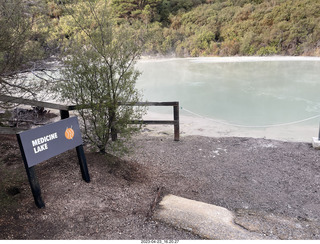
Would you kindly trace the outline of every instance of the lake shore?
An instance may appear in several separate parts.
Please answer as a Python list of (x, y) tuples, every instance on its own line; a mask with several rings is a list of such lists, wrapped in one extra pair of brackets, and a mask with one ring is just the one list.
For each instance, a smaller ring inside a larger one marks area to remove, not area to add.
[(142, 56), (138, 62), (158, 61), (177, 60), (187, 60), (185, 59), (194, 60), (195, 62), (199, 62), (199, 61), (196, 60), (200, 60), (200, 62), (215, 62), (219, 63), (220, 62), (254, 62), (275, 61), (320, 61), (320, 57), (314, 56), (284, 56), (277, 55), (273, 56), (227, 56), (229, 57), (224, 56), (218, 57), (220, 56), (206, 57), (189, 57), (181, 58), (173, 56)]
[[(317, 137), (319, 133), (320, 107), (318, 98), (312, 94), (318, 83), (314, 75), (305, 70), (302, 76), (294, 81), (285, 75), (293, 73), (300, 67), (298, 62), (307, 62), (306, 66), (311, 67), (320, 61), (320, 57), (308, 56), (248, 56), (183, 58), (144, 56), (138, 63), (138, 67), (145, 67), (145, 72), (141, 75), (146, 77), (137, 82), (138, 88), (142, 90), (146, 100), (155, 101), (179, 101), (181, 106), (194, 110), (190, 113), (182, 109), (180, 113), (181, 136), (188, 135), (196, 135), (214, 137), (243, 137), (262, 138), (296, 142), (311, 142), (313, 137)], [(172, 115), (169, 109), (165, 112), (152, 109), (144, 119), (172, 119)], [(147, 130), (155, 135), (173, 133), (172, 126), (148, 125)], [(274, 60), (278, 64), (271, 67), (277, 70), (260, 70), (261, 75), (253, 76), (249, 75), (259, 63), (265, 62), (271, 64)], [(234, 65), (228, 70), (224, 69), (226, 63), (249, 63), (243, 72)], [(305, 84), (313, 85), (314, 89), (304, 90), (301, 84), (310, 78)], [(239, 122), (240, 126), (228, 125), (232, 121), (243, 121), (242, 118), (247, 118), (243, 125)], [(284, 64), (291, 60), (294, 68), (282, 70)], [(273, 75), (269, 77), (269, 73), (275, 73), (284, 79), (277, 80)], [(250, 76), (247, 83), (240, 84), (242, 80), (246, 75)], [(228, 80), (230, 87), (218, 80)], [(192, 69), (187, 67), (181, 71), (179, 66), (183, 67), (189, 64)], [(268, 83), (269, 79), (277, 86), (273, 87)], [(297, 90), (289, 90), (292, 85)], [(203, 103), (206, 103), (206, 108), (202, 109)], [(164, 78), (159, 78), (164, 73), (166, 74)], [(208, 67), (212, 68), (207, 75)], [(262, 125), (269, 125), (273, 126), (258, 127)], [(283, 80), (291, 81), (283, 84)], [(236, 111), (234, 117), (231, 111)], [(226, 119), (220, 121), (214, 118)], [(213, 80), (209, 77), (218, 77)], [(209, 115), (206, 118), (200, 115)], [(157, 72), (159, 63), (159, 68), (161, 72)], [(207, 67), (200, 70), (199, 67)], [(199, 72), (193, 72), (197, 68)], [(259, 84), (253, 81), (259, 80)], [(187, 64), (183, 61), (187, 59)], [(227, 75), (228, 71), (232, 74)], [(192, 114), (197, 112), (199, 115)], [(194, 94), (202, 94), (197, 96)]]
[[(304, 142), (311, 143), (313, 137), (317, 137), (318, 135), (319, 128), (308, 125), (302, 126), (301, 124), (283, 125), (276, 127), (254, 128), (250, 128), (238, 126), (227, 125), (225, 121), (213, 120), (209, 118), (192, 115), (181, 109), (180, 114), (180, 137), (189, 136), (225, 137), (245, 137), (271, 139), (292, 142)], [(147, 135), (154, 136), (169, 135), (173, 135), (173, 125), (147, 125), (143, 131)], [(173, 120), (173, 114), (164, 114), (149, 111), (144, 117), (145, 120)]]

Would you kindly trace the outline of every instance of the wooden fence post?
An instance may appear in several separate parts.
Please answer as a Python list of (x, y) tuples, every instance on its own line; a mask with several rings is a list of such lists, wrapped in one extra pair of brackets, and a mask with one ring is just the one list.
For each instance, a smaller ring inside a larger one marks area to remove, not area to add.
[(61, 119), (64, 119), (69, 118), (69, 111), (67, 110), (60, 110), (60, 115)]
[(179, 102), (177, 102), (177, 104), (173, 106), (174, 120), (175, 124), (174, 122), (174, 141), (179, 141), (180, 137), (180, 128), (179, 123), (180, 125), (179, 118)]

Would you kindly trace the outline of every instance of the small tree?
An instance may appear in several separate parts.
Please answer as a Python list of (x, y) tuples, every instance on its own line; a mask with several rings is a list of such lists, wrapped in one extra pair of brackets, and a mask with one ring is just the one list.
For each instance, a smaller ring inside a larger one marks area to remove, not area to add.
[[(123, 106), (119, 104), (133, 104), (139, 101), (139, 94), (135, 87), (135, 83), (140, 73), (134, 67), (136, 60), (140, 57), (141, 47), (138, 42), (138, 36), (136, 32), (125, 26), (115, 27), (109, 18), (107, 1), (101, 0), (99, 1), (85, 1), (79, 6), (80, 8), (70, 12), (78, 29), (78, 34), (73, 36), (71, 42), (70, 53), (65, 59), (65, 68), (62, 73), (64, 81), (59, 83), (59, 90), (62, 97), (77, 105), (78, 112), (83, 121), (84, 133), (91, 143), (97, 147), (101, 153), (104, 153), (112, 135), (118, 132), (121, 134), (121, 139), (128, 139), (137, 128), (132, 126), (128, 126), (129, 121), (140, 119), (142, 115), (142, 110), (136, 109), (132, 106)], [(126, 140), (117, 140), (118, 143), (112, 143), (113, 147)]]

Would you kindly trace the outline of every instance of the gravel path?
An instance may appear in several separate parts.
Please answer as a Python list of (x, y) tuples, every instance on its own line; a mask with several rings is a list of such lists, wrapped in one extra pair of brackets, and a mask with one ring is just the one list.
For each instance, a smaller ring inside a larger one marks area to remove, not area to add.
[(180, 230), (152, 219), (152, 211), (156, 207), (155, 200), (159, 195), (172, 194), (178, 196), (224, 207), (236, 214), (235, 223), (247, 230), (260, 233), (269, 239), (320, 239), (320, 151), (313, 149), (309, 143), (284, 142), (273, 140), (235, 137), (221, 138), (194, 136), (182, 136), (180, 142), (174, 142), (172, 135), (151, 136), (151, 132), (145, 132), (135, 138), (134, 153), (123, 160), (110, 156), (104, 156), (87, 151), (86, 154), (91, 180), (90, 184), (82, 182), (75, 151), (71, 150), (36, 166), (44, 200), (46, 204), (46, 209), (37, 209), (34, 204), (23, 166), (15, 137), (0, 136), (0, 239), (163, 239), (200, 239), (191, 232)]
[(224, 207), (237, 213), (236, 223), (249, 230), (263, 233), (271, 238), (282, 239), (320, 239), (320, 151), (313, 149), (311, 144), (305, 143), (285, 142), (273, 140), (246, 138), (215, 138), (195, 136), (183, 136), (180, 142), (174, 142), (171, 137), (148, 137), (142, 136), (136, 140), (135, 154), (131, 158), (148, 167), (152, 167), (154, 182), (168, 190), (172, 194)]

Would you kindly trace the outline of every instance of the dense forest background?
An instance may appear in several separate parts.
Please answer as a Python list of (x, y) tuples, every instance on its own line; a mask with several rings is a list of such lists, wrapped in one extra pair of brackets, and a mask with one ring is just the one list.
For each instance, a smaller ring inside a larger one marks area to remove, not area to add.
[[(135, 30), (141, 33), (141, 43), (144, 47), (143, 55), (167, 55), (181, 57), (251, 55), (303, 55), (320, 56), (320, 0), (109, 0), (109, 16), (115, 26), (128, 25)], [(72, 23), (72, 13), (70, 9), (75, 12), (81, 8), (80, 1), (72, 0), (59, 1), (55, 0), (37, 0), (37, 8), (42, 10), (37, 12), (36, 20), (33, 26), (33, 33), (30, 37), (37, 48), (48, 54), (60, 53), (67, 49), (72, 36), (77, 35), (78, 30)]]

